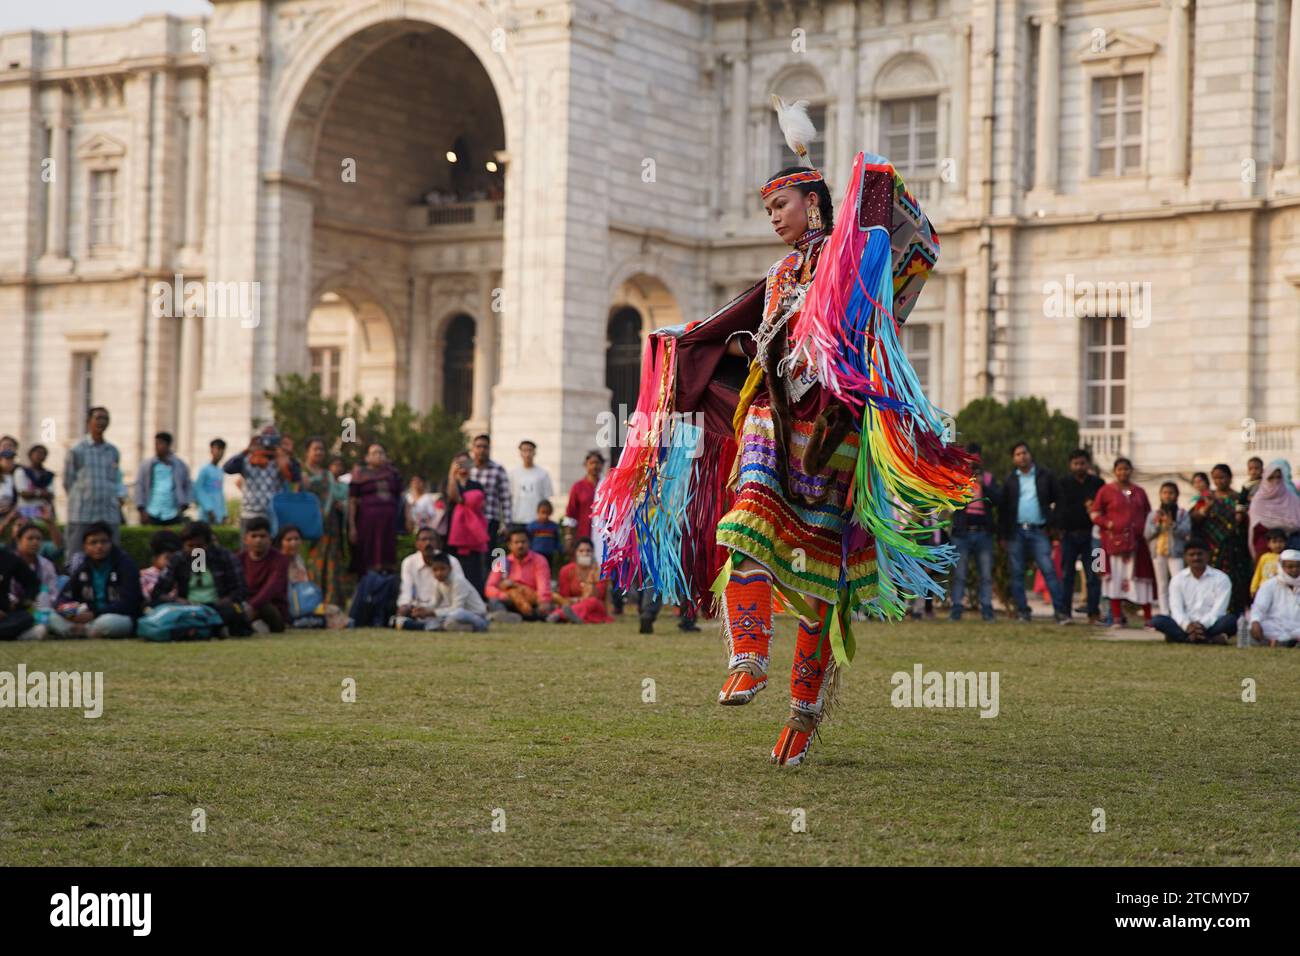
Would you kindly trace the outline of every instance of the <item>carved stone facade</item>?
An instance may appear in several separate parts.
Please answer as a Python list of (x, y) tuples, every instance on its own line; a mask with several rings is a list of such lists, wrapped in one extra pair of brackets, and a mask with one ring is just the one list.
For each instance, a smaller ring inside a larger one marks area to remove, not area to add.
[[(110, 405), (129, 480), (155, 429), (170, 429), (193, 462), (214, 433), (241, 445), (276, 374), (333, 368), (340, 327), (313, 337), (312, 313), (323, 304), (359, 315), (351, 343), (382, 326), (393, 397), (428, 407), (459, 387), (472, 428), (492, 430), (501, 460), (526, 436), (564, 485), (576, 478), (611, 401), (606, 355), (610, 315), (630, 305), (648, 329), (703, 316), (762, 275), (781, 251), (764, 220), (755, 189), (785, 158), (771, 116), (769, 94), (807, 99), (822, 131), (814, 150), (839, 198), (853, 153), (862, 147), (894, 158), (934, 219), (944, 243), (939, 268), (904, 333), (932, 395), (952, 412), (979, 396), (1039, 395), (1080, 421), (1101, 457), (1130, 452), (1145, 477), (1294, 452), (1300, 420), (1295, 370), (1299, 365), (1300, 21), (1289, 0), (380, 0), (217, 0), (210, 19), (155, 16), (122, 26), (0, 35), (0, 224), (0, 311), (8, 337), (0, 366), (17, 400), (0, 405), (0, 429), (52, 447), (54, 468), (80, 433), (86, 401)], [(256, 322), (239, 312), (157, 314), (155, 285), (175, 278), (257, 291)], [(493, 167), (505, 196), (423, 202), (422, 192), (451, 190), (465, 166)], [(472, 344), (447, 339), (472, 327)]]

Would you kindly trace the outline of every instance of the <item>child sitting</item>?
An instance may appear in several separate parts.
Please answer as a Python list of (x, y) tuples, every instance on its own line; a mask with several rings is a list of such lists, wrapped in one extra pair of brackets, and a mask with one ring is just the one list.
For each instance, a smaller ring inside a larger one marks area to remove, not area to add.
[[(152, 535), (149, 542), (151, 561), (150, 565), (141, 569), (139, 573), (141, 591), (145, 602), (151, 602), (155, 586), (162, 572), (166, 567), (172, 555), (182, 550), (183, 546), (180, 537), (175, 532), (168, 530), (160, 530)], [(151, 603), (167, 603), (175, 600), (177, 591), (173, 588), (170, 594), (158, 596), (158, 600)]]

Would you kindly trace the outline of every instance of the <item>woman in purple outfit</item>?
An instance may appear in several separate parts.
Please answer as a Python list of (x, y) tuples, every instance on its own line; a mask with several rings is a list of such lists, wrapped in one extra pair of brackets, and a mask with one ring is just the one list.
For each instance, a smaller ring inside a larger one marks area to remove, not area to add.
[(403, 507), (402, 482), (398, 472), (389, 464), (384, 446), (376, 442), (368, 446), (364, 465), (354, 468), (349, 486), (349, 509), (348, 516), (349, 540), (352, 545), (351, 570), (359, 576), (375, 568), (390, 569), (396, 568), (396, 540), (399, 517)]

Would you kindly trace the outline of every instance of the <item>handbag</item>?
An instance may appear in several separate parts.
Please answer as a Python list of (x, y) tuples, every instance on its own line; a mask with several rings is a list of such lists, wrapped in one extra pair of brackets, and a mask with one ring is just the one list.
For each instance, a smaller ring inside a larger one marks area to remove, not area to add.
[(271, 504), (276, 520), (276, 525), (281, 528), (290, 524), (295, 525), (305, 540), (312, 541), (320, 539), (323, 534), (323, 523), (319, 498), (310, 492), (300, 491), (296, 492), (279, 492), (273, 496)]
[(147, 611), (137, 622), (136, 633), (142, 639), (158, 642), (210, 639), (218, 635), (223, 625), (222, 618), (214, 608), (199, 604), (173, 604), (160, 605)]
[(289, 586), (288, 599), (291, 619), (296, 619), (313, 614), (322, 602), (323, 596), (319, 588), (309, 581), (292, 582)]

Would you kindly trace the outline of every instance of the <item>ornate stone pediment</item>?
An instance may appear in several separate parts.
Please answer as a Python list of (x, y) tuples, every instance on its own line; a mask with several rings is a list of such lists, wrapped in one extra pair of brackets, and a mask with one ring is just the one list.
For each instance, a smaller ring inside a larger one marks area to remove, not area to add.
[(80, 146), (77, 151), (78, 158), (85, 160), (111, 161), (120, 159), (126, 152), (126, 144), (106, 134), (98, 133), (93, 135)]
[(1091, 31), (1086, 41), (1078, 50), (1078, 60), (1083, 63), (1095, 63), (1115, 60), (1120, 61), (1130, 58), (1151, 56), (1158, 50), (1158, 44), (1152, 40), (1119, 30), (1109, 30), (1099, 27)]

